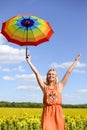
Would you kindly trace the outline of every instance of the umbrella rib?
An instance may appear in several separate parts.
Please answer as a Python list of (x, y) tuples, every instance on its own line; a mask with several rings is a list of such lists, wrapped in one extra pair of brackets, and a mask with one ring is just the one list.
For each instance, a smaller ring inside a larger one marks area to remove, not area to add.
[[(43, 31), (39, 28), (36, 29), (38, 30), (45, 36), (46, 36), (44, 32), (43, 34)], [(46, 37), (45, 37), (46, 39), (48, 38)]]
[(12, 36), (22, 27), (20, 27), (14, 31), (11, 36)]
[[(33, 31), (32, 32), (31, 30), (33, 39), (35, 39)], [(28, 38), (29, 38), (29, 37), (28, 36)]]

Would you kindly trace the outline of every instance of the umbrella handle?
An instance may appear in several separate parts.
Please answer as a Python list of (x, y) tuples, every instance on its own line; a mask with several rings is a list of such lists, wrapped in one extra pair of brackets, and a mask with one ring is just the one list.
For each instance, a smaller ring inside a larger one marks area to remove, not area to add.
[(26, 59), (28, 55), (28, 47), (26, 47)]

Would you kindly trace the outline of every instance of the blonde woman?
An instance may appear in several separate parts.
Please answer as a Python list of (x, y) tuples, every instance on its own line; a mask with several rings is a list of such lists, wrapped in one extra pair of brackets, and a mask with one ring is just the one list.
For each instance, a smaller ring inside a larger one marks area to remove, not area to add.
[(61, 81), (58, 81), (58, 77), (57, 73), (54, 69), (50, 69), (47, 73), (46, 80), (46, 82), (44, 82), (41, 76), (36, 68), (32, 63), (31, 61), (31, 57), (29, 56), (26, 57), (26, 59), (30, 67), (34, 73), (36, 77), (38, 83), (43, 92), (43, 104), (44, 104), (42, 116), (42, 120), (41, 122), (42, 126), (42, 130), (65, 130), (66, 128), (65, 129), (65, 124), (63, 112), (62, 107), (62, 100), (61, 93), (65, 85), (68, 80), (70, 74), (78, 62), (78, 61), (80, 58), (80, 54), (78, 54), (78, 55), (75, 59), (75, 60), (72, 64), (68, 69)]

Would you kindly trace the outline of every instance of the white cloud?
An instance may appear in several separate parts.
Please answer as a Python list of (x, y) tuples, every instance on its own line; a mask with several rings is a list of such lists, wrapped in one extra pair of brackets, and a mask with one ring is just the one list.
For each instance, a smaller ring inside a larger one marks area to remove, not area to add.
[(43, 100), (42, 95), (43, 97), (42, 93), (39, 93), (39, 96), (37, 93), (33, 94), (28, 93), (30, 94), (26, 95), (23, 95), (19, 96), (21, 95), (17, 96), (16, 95), (16, 100), (21, 102), (25, 101), (23, 102), (38, 102), (38, 103), (42, 102), (42, 98)]
[(24, 80), (33, 81), (37, 80), (35, 78), (35, 75), (33, 74), (26, 74), (18, 75), (19, 74), (15, 75), (15, 78), (17, 79)]
[(67, 93), (63, 92), (63, 103), (65, 104), (69, 103), (70, 104), (82, 104), (87, 102), (87, 98), (86, 93), (87, 95), (87, 89), (83, 88), (85, 89), (79, 89), (79, 90)]
[(25, 72), (25, 68), (24, 70), (23, 66), (20, 65), (14, 68), (5, 68), (1, 67), (3, 68), (0, 67), (1, 71), (6, 72), (17, 72), (15, 71), (20, 72)]
[(3, 79), (9, 81), (14, 80), (14, 78), (10, 76), (4, 76)]
[(87, 89), (81, 89), (77, 91), (79, 92), (77, 93), (87, 93)]
[(77, 65), (78, 69), (79, 68), (87, 67), (87, 64), (86, 63), (82, 63), (78, 62)]
[(8, 72), (12, 71), (8, 68), (5, 68), (1, 70), (4, 72)]
[[(54, 61), (51, 65), (52, 68), (66, 68), (70, 67), (70, 65), (74, 62), (67, 62), (59, 64), (55, 62)], [(81, 67), (86, 67), (87, 65), (87, 64), (78, 62), (76, 66), (76, 67), (80, 68)]]
[[(37, 83), (36, 78), (34, 74), (21, 74), (19, 75), (17, 74), (13, 76), (3, 76), (3, 79), (6, 80), (7, 79), (12, 80), (16, 80), (17, 82), (17, 80), (21, 81), (21, 82), (26, 84), (27, 82), (28, 84), (32, 82), (33, 83)], [(42, 76), (43, 78), (44, 81), (44, 76)]]
[[(50, 65), (52, 69), (53, 68), (63, 68), (66, 69), (64, 68), (69, 68), (70, 66), (73, 62), (67, 62), (59, 64), (55, 62), (54, 62)], [(78, 62), (76, 66), (76, 68), (77, 68), (79, 69), (74, 69), (74, 72), (79, 73), (85, 73), (85, 70), (81, 70), (81, 68), (87, 67), (87, 64)]]
[(77, 95), (77, 93), (72, 93), (70, 94), (66, 93), (68, 94), (63, 94), (64, 97), (66, 97), (71, 100), (72, 99), (76, 99)]
[(25, 71), (21, 65), (19, 66), (18, 66), (17, 70), (21, 72), (25, 72)]
[[(37, 82), (34, 74), (24, 74), (20, 75), (15, 75), (15, 79), (17, 82), (18, 80), (20, 84), (18, 85), (21, 86), (23, 87), (20, 89), (24, 89), (25, 87), (25, 89), (29, 89), (35, 86), (38, 86), (38, 83)], [(29, 87), (30, 88), (28, 88), (28, 87)]]
[(28, 82), (32, 81), (32, 82), (36, 81), (35, 75), (33, 74), (24, 74), (18, 75), (18, 74), (14, 76), (3, 76), (3, 79), (6, 80), (20, 80), (26, 82), (24, 81)]
[(4, 37), (0, 32), (0, 44), (3, 44), (4, 42)]
[(0, 68), (1, 69), (2, 69), (1, 65)]
[(2, 100), (7, 96), (5, 94), (1, 93), (0, 94), (0, 101), (4, 101)]
[(28, 90), (32, 89), (33, 90), (37, 90), (41, 88), (34, 86), (27, 85), (29, 86), (20, 85), (22, 86), (18, 86), (17, 89), (20, 90)]
[(19, 86), (15, 88), (18, 90), (27, 90), (31, 89), (34, 90), (38, 90), (40, 88), (37, 82), (34, 74), (19, 74), (21, 75), (9, 76), (5, 76), (4, 75), (3, 80), (8, 81), (14, 81), (12, 80), (16, 81), (16, 82), (18, 85)]
[(25, 50), (23, 49), (14, 48), (7, 45), (5, 45), (5, 41), (2, 35), (0, 33), (0, 63), (6, 64), (7, 63), (19, 63), (25, 60)]
[(0, 45), (0, 63), (6, 63), (4, 64), (9, 63), (19, 63), (25, 60), (24, 54), (25, 56), (25, 50), (24, 49), (20, 49), (20, 50), (9, 46), (7, 45)]
[(51, 65), (52, 68), (68, 68), (71, 64), (73, 62), (67, 62), (59, 64), (55, 62), (54, 61)]
[(85, 70), (77, 69), (72, 70), (76, 73), (86, 73), (86, 71)]

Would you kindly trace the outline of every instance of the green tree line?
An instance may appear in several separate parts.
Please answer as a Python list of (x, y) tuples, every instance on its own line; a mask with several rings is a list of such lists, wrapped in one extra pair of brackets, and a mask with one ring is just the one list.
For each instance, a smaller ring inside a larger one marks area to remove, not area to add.
[[(42, 108), (43, 106), (43, 104), (42, 103), (38, 103), (34, 102), (36, 103), (32, 102), (13, 102), (1, 101), (0, 103), (0, 107), (17, 107), (22, 108), (20, 107), (27, 108)], [(63, 106), (62, 104), (63, 108), (87, 108), (87, 104), (78, 104), (74, 105), (70, 104), (63, 104)]]

